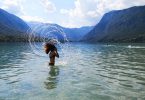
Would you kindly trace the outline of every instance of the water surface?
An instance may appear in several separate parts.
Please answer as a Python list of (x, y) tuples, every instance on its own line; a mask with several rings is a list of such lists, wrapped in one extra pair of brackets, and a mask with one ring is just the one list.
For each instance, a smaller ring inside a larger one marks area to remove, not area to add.
[(56, 59), (56, 66), (52, 67), (48, 66), (49, 58), (47, 57), (41, 57), (33, 53), (28, 43), (0, 43), (0, 100), (145, 100), (145, 48), (144, 44), (108, 44), (110, 45), (102, 44), (78, 43), (61, 44), (63, 48), (59, 49), (60, 57), (59, 59)]

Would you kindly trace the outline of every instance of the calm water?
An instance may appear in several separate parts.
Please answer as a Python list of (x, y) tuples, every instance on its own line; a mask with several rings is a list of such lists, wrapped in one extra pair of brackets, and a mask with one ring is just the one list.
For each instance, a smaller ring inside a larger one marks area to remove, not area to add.
[(145, 100), (145, 48), (144, 44), (135, 44), (131, 45), (125, 44), (111, 44), (113, 45), (98, 44), (76, 43), (64, 44), (63, 48), (64, 47), (69, 45), (69, 47), (59, 50), (60, 58), (56, 60), (56, 66), (52, 67), (48, 66), (49, 57), (41, 57), (34, 54), (31, 50), (29, 44), (19, 43), (0, 43), (0, 100)]

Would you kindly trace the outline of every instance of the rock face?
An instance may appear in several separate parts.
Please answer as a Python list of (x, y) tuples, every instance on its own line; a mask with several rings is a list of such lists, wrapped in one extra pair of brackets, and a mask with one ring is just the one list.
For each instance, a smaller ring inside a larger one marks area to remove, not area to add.
[[(66, 28), (56, 24), (45, 23), (35, 22), (30, 22), (27, 24), (31, 27), (32, 31), (34, 28), (34, 32), (35, 30), (37, 35), (41, 34), (43, 36), (47, 34), (51, 34), (49, 33), (56, 35), (60, 40), (63, 39), (63, 36), (61, 36), (65, 34), (69, 42), (70, 41), (75, 42), (81, 40), (84, 36), (85, 35), (90, 31), (92, 31), (90, 30), (94, 28), (92, 26), (88, 26), (79, 28)], [(61, 31), (63, 33), (60, 33), (60, 29)]]
[(145, 42), (145, 6), (140, 6), (136, 7), (132, 7), (127, 9), (115, 11), (111, 11), (111, 12), (105, 14), (99, 23), (86, 35), (83, 38), (84, 41), (101, 42)]
[(30, 28), (23, 20), (16, 16), (7, 12), (2, 9), (0, 9), (0, 41), (27, 41), (28, 39), (27, 32)]

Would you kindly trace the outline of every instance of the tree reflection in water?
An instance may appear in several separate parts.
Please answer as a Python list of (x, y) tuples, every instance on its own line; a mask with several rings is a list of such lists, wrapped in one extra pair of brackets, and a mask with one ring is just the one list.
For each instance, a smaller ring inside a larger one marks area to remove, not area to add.
[(44, 82), (46, 90), (47, 89), (53, 89), (57, 87), (58, 78), (57, 77), (59, 74), (59, 68), (56, 66), (51, 66), (50, 68), (49, 75), (46, 81)]

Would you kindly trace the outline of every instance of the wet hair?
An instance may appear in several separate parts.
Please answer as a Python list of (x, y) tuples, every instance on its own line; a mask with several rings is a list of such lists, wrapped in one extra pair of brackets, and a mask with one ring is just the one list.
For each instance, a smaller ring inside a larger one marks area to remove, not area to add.
[(48, 54), (51, 50), (51, 52), (55, 50), (57, 50), (57, 49), (53, 44), (47, 43), (45, 45), (46, 50), (45, 48), (45, 53)]

